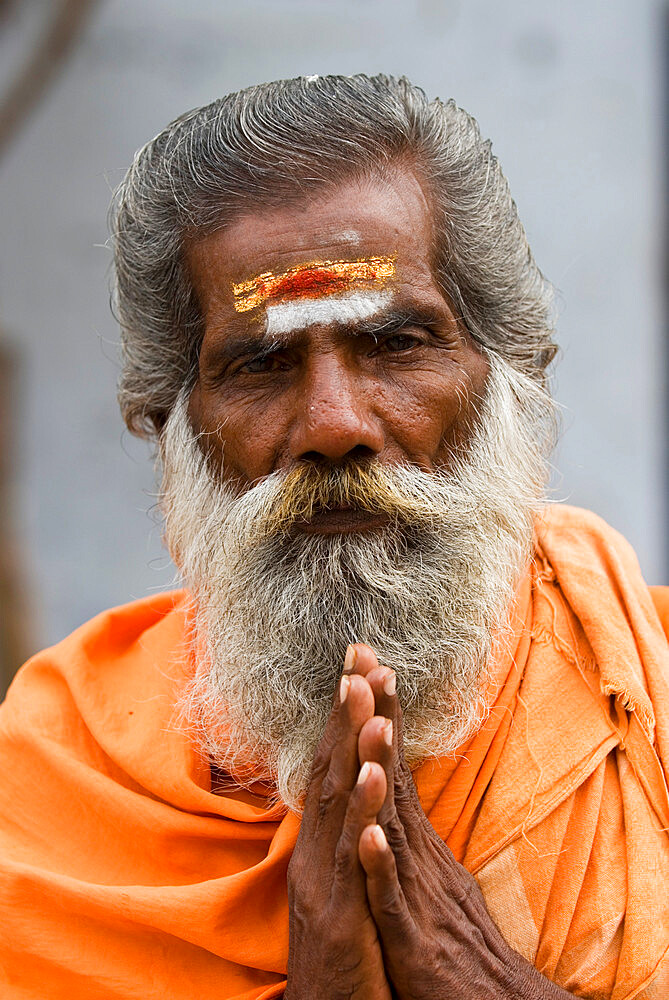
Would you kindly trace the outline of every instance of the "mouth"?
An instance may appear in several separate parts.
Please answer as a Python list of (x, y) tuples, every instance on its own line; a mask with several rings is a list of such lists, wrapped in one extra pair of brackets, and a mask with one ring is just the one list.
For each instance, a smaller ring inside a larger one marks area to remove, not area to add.
[(308, 534), (324, 534), (349, 533), (373, 530), (383, 527), (389, 523), (389, 516), (384, 513), (375, 514), (361, 509), (340, 506), (319, 511), (312, 516), (310, 520), (301, 522), (295, 525), (298, 532)]

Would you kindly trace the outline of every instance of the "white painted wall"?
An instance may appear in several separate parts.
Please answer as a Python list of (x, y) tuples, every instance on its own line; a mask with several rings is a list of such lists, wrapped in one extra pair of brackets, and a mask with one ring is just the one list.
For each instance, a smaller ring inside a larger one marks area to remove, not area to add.
[[(558, 495), (600, 512), (633, 542), (650, 581), (666, 578), (663, 495), (662, 324), (658, 255), (661, 223), (660, 18), (652, 0), (461, 0), (102, 0), (82, 47), (0, 167), (0, 319), (23, 355), (17, 478), (18, 533), (35, 597), (36, 645), (54, 641), (100, 609), (169, 585), (173, 571), (161, 549), (159, 528), (149, 515), (153, 478), (147, 448), (124, 433), (115, 404), (117, 332), (109, 311), (105, 216), (110, 194), (136, 148), (181, 111), (253, 82), (299, 74), (366, 71), (406, 74), (434, 96), (452, 97), (477, 116), (504, 165), (540, 264), (560, 290), (562, 360), (556, 391), (565, 408), (566, 433), (558, 455)], [(0, 63), (21, 32), (10, 26), (0, 44)]]

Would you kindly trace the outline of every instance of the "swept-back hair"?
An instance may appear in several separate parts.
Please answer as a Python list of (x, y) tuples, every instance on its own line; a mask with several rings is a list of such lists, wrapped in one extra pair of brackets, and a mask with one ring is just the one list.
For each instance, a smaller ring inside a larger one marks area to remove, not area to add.
[(535, 264), (513, 200), (489, 141), (482, 140), (476, 121), (453, 102), (428, 101), (423, 91), (404, 78), (362, 75), (305, 77), (259, 85), (227, 96), (178, 118), (138, 152), (117, 192), (110, 215), (116, 277), (115, 306), (122, 330), (123, 367), (118, 398), (128, 429), (144, 437), (160, 433), (181, 389), (195, 381), (203, 327), (197, 302), (184, 265), (184, 239), (223, 227), (241, 213), (312, 198), (350, 178), (390, 173), (397, 165), (413, 169), (430, 197), (434, 220), (433, 262), (437, 278), (475, 341), (543, 384), (545, 369), (557, 351), (553, 342), (552, 289)]

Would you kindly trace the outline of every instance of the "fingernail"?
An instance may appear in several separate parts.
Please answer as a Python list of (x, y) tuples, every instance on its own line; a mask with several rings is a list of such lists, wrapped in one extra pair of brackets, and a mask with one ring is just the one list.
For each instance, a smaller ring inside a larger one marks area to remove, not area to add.
[(396, 693), (396, 675), (394, 671), (391, 671), (385, 679), (383, 683), (383, 689), (386, 695), (391, 696)]
[(357, 651), (353, 645), (349, 644), (346, 651), (344, 663), (344, 672), (352, 672), (356, 663), (357, 655)]
[(364, 784), (368, 777), (371, 771), (371, 767), (369, 762), (364, 762), (358, 776), (357, 783), (360, 784)]
[(349, 691), (350, 683), (350, 679), (345, 676), (341, 678), (340, 685), (339, 696), (340, 700), (340, 704), (343, 704), (347, 697)]
[(380, 851), (385, 851), (388, 845), (386, 837), (382, 827), (378, 825), (374, 825), (371, 830), (371, 838), (376, 849)]
[(392, 720), (387, 720), (383, 728), (383, 737), (387, 745), (390, 746), (392, 745), (393, 735), (393, 725)]

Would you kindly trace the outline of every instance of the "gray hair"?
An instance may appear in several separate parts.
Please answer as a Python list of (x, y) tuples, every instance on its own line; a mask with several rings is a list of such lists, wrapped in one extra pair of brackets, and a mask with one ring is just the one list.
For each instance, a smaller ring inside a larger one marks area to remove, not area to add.
[(481, 138), (477, 122), (453, 102), (428, 101), (423, 91), (404, 78), (362, 75), (305, 77), (259, 85), (227, 96), (178, 118), (138, 152), (117, 192), (110, 215), (116, 275), (115, 307), (122, 329), (123, 365), (118, 398), (128, 429), (144, 437), (160, 434), (181, 390), (194, 384), (203, 329), (198, 305), (184, 265), (184, 239), (220, 229), (243, 212), (300, 201), (348, 179), (388, 172), (399, 164), (414, 170), (431, 196), (436, 244), (433, 249), (435, 274), (474, 340), (541, 384), (557, 349), (553, 341), (552, 289), (535, 264), (508, 185), (489, 143)]

